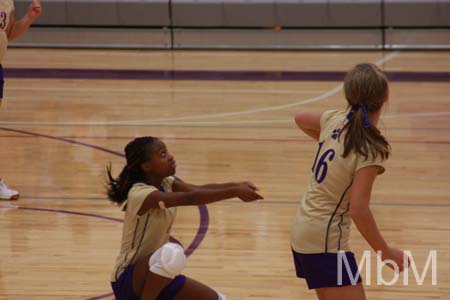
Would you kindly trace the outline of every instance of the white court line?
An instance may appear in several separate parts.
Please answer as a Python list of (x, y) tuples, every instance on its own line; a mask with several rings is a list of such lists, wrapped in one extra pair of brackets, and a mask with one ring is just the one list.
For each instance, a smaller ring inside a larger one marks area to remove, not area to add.
[[(212, 125), (239, 124), (290, 124), (294, 124), (294, 121), (289, 119), (274, 119), (270, 120), (247, 120), (225, 121), (197, 121), (187, 122), (183, 121), (179, 122), (162, 122), (154, 125), (199, 125), (208, 126)], [(393, 119), (397, 118), (420, 117), (422, 118), (431, 117), (450, 116), (450, 111), (446, 112), (437, 112), (415, 113), (396, 114), (381, 116), (381, 119)], [(135, 124), (138, 125), (148, 125), (148, 123), (143, 123), (141, 124)]]
[(189, 120), (196, 119), (209, 119), (226, 117), (253, 114), (261, 112), (280, 110), (318, 101), (322, 100), (336, 93), (342, 89), (342, 84), (338, 85), (329, 91), (321, 95), (301, 101), (282, 105), (266, 107), (262, 108), (246, 110), (233, 112), (221, 113), (213, 114), (197, 115), (181, 117), (158, 119), (150, 121), (146, 120), (128, 121), (120, 121), (114, 123), (118, 124), (122, 124), (126, 122), (128, 124), (158, 124), (162, 122), (172, 122)]
[(149, 121), (147, 120), (123, 121), (107, 122), (98, 121), (96, 122), (0, 122), (3, 125), (69, 125), (87, 125), (91, 126), (114, 125), (140, 125), (163, 124), (182, 124), (176, 121), (185, 121), (195, 119), (208, 119), (219, 118), (229, 116), (233, 116), (251, 114), (259, 112), (279, 110), (309, 103), (317, 102), (334, 94), (342, 89), (342, 84), (339, 85), (327, 92), (319, 96), (308, 99), (303, 101), (282, 105), (234, 112), (213, 114), (199, 115), (181, 117), (171, 118), (163, 118)]
[(417, 113), (413, 113), (395, 114), (387, 115), (383, 117), (382, 115), (382, 119), (400, 118), (403, 117), (433, 117), (446, 116), (450, 116), (450, 111), (446, 111), (448, 112), (431, 112)]
[(293, 122), (292, 120), (286, 119), (282, 119), (278, 120), (259, 120), (237, 121), (190, 121), (172, 122), (174, 121), (166, 122), (157, 122), (150, 124), (148, 122), (128, 124), (128, 123), (113, 124), (105, 122), (44, 122), (37, 122), (15, 121), (0, 121), (0, 125), (23, 126), (53, 126), (57, 125), (66, 126), (124, 126), (155, 125), (202, 125), (206, 126), (210, 125), (233, 124), (265, 124), (288, 123)]
[[(288, 119), (258, 120), (247, 120), (225, 121), (196, 121), (188, 122), (184, 121), (178, 122), (162, 122), (154, 125), (197, 125), (202, 126), (234, 124), (243, 124), (241, 125), (250, 124), (293, 124), (295, 127), (293, 117), (292, 120)], [(382, 115), (381, 119), (408, 118), (409, 117), (429, 117), (450, 116), (450, 111), (448, 112), (438, 112), (416, 113), (395, 114), (383, 116)], [(143, 123), (141, 124), (134, 124), (137, 125), (150, 125), (147, 123)]]
[(8, 208), (15, 209), (19, 208), (19, 206), (10, 204), (5, 204), (3, 205), (4, 204), (0, 205), (1, 208)]
[[(249, 120), (215, 121), (195, 121), (187, 122), (189, 121), (173, 122), (161, 122), (153, 125), (192, 125), (205, 126), (218, 125), (251, 124), (294, 124), (294, 121), (289, 119), (273, 119), (271, 120)], [(433, 117), (450, 116), (450, 111), (446, 112), (435, 112), (415, 113), (395, 114), (383, 116), (380, 118), (383, 119), (407, 118), (409, 117), (420, 118)], [(26, 126), (31, 125), (54, 125), (56, 124), (53, 122), (2, 122), (0, 121), (0, 125), (22, 125)], [(134, 125), (150, 125), (147, 123), (136, 124), (131, 124)], [(81, 124), (78, 123), (70, 125), (84, 125), (85, 123)], [(127, 126), (130, 124), (117, 124), (123, 126)]]
[[(148, 120), (111, 121), (105, 122), (106, 121), (86, 122), (20, 122), (21, 125), (40, 125), (83, 125), (91, 126), (114, 125), (143, 125), (160, 124), (165, 122), (178, 123), (177, 121), (182, 121), (200, 119), (209, 119), (236, 116), (253, 114), (261, 112), (275, 111), (320, 101), (335, 94), (341, 90), (344, 84), (340, 83), (340, 84), (321, 95), (304, 100), (287, 104), (240, 111), (214, 114), (194, 115), (182, 117), (166, 118), (155, 119), (150, 121)], [(400, 51), (396, 51), (375, 62), (376, 65), (381, 65), (399, 55)], [(0, 122), (0, 124), (7, 125), (19, 124), (19, 122)]]
[[(182, 117), (159, 119), (148, 121), (149, 120), (128, 121), (127, 124), (157, 124), (161, 122), (174, 121), (182, 121), (196, 119), (206, 119), (226, 117), (244, 115), (252, 114), (262, 112), (280, 110), (297, 106), (305, 104), (317, 102), (322, 100), (335, 94), (341, 90), (344, 84), (341, 83), (336, 86), (330, 90), (321, 95), (315, 97), (300, 101), (281, 105), (255, 109), (246, 110), (234, 112), (201, 115), (197, 115)], [(396, 51), (375, 62), (376, 65), (381, 65), (399, 55), (400, 51)], [(122, 124), (127, 121), (119, 121), (115, 124)]]
[(238, 93), (259, 94), (310, 94), (323, 93), (323, 90), (263, 90), (241, 89), (230, 89), (226, 87), (214, 89), (202, 89), (204, 88), (194, 89), (173, 88), (167, 89), (157, 88), (153, 89), (149, 88), (144, 89), (134, 88), (130, 89), (109, 87), (101, 88), (94, 88), (72, 87), (65, 88), (43, 87), (19, 87), (21, 86), (11, 87), (8, 86), (8, 90), (27, 91), (46, 91), (65, 92), (69, 91), (74, 92), (98, 92), (102, 93), (117, 92), (152, 92), (171, 93), (175, 92), (180, 93), (194, 93), (198, 94), (203, 93), (232, 94)]

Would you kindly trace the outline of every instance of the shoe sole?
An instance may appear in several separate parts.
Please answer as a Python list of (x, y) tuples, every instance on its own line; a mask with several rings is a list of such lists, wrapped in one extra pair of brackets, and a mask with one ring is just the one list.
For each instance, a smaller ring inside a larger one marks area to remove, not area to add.
[(17, 194), (12, 196), (8, 199), (9, 198), (0, 198), (0, 200), (13, 201), (18, 200), (18, 199), (20, 195), (21, 194)]

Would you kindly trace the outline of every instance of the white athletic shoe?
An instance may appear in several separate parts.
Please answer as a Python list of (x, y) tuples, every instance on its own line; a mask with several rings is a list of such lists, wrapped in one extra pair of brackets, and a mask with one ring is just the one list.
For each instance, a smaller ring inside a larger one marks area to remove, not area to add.
[(19, 197), (19, 192), (14, 190), (10, 189), (5, 185), (3, 180), (0, 180), (0, 199), (5, 200), (17, 200)]

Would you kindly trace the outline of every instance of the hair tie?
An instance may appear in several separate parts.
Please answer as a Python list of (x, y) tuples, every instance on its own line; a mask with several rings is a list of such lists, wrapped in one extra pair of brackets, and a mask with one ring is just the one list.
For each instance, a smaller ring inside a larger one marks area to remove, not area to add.
[(363, 111), (364, 115), (364, 128), (369, 128), (371, 124), (370, 121), (369, 115), (368, 113), (367, 106), (363, 103), (361, 104), (360, 105)]
[(364, 128), (369, 128), (371, 124), (368, 112), (367, 107), (364, 103), (357, 103), (359, 104), (354, 104), (353, 103), (352, 108), (350, 111), (346, 116), (347, 120), (351, 120), (353, 116), (353, 113), (360, 108), (362, 109), (364, 116)]
[(353, 110), (349, 110), (351, 111), (347, 114), (346, 118), (349, 122), (352, 118), (353, 116)]
[(354, 111), (355, 111), (359, 108), (359, 104), (355, 104), (353, 105), (352, 106), (352, 107), (346, 117), (346, 118), (349, 122), (353, 117)]

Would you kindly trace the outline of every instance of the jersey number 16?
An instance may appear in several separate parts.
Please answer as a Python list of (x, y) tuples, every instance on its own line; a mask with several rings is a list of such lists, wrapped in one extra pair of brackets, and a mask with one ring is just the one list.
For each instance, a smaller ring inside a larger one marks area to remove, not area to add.
[(325, 142), (320, 142), (319, 144), (319, 148), (316, 155), (312, 169), (313, 174), (314, 172), (315, 178), (316, 180), (319, 184), (325, 180), (328, 170), (328, 166), (327, 159), (330, 163), (334, 158), (335, 156), (335, 152), (332, 148), (327, 150), (319, 157), (320, 152), (324, 143)]

